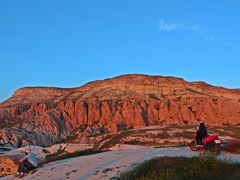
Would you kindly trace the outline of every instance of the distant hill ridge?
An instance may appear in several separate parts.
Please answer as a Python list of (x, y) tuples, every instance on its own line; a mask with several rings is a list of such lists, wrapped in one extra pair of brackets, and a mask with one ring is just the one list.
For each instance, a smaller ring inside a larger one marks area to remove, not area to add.
[(180, 78), (172, 77), (152, 76), (140, 74), (129, 74), (103, 80), (94, 81), (77, 88), (34, 87), (27, 87), (17, 90), (12, 97), (0, 104), (0, 143), (9, 143), (12, 137), (16, 141), (21, 144), (23, 140), (27, 143), (41, 145), (49, 145), (60, 141), (72, 135), (72, 133), (78, 131), (81, 133), (90, 128), (103, 132), (116, 132), (123, 129), (136, 128), (152, 125), (158, 125), (178, 123), (179, 124), (195, 124), (202, 120), (211, 125), (233, 125), (240, 124), (240, 90), (213, 86), (201, 81), (197, 82), (188, 82)]

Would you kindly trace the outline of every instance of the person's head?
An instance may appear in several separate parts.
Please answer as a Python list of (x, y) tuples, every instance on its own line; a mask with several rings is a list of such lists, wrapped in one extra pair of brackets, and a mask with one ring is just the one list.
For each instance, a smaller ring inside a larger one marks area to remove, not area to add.
[(201, 120), (199, 124), (199, 127), (205, 127), (205, 125), (204, 121)]
[(204, 121), (202, 120), (200, 120), (200, 124), (204, 124)]
[(25, 152), (27, 154), (29, 154), (31, 151), (32, 150), (28, 147), (26, 147)]

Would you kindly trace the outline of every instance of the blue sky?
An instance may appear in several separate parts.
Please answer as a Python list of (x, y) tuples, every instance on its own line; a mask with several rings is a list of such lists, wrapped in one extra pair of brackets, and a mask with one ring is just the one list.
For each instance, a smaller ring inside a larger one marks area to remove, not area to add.
[(25, 86), (44, 86), (77, 87), (89, 81), (106, 78), (127, 73), (138, 73), (177, 76), (189, 81), (202, 80), (215, 85), (233, 88), (240, 88), (240, 68), (240, 25), (239, 21), (240, 15), (240, 1), (236, 0), (205, 0), (197, 1), (187, 0), (177, 1), (167, 0), (163, 1), (159, 0), (89, 0), (85, 1), (61, 0), (27, 0), (9, 0), (0, 2), (0, 101), (7, 100), (16, 89)]

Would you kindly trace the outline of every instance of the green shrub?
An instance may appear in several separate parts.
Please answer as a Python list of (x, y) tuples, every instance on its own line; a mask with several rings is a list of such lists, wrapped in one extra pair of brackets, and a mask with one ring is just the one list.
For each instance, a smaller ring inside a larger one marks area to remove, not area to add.
[(121, 174), (120, 179), (124, 180), (137, 179), (142, 180), (149, 179), (153, 180), (157, 179), (162, 180), (188, 180), (192, 179), (201, 180), (206, 179), (206, 180), (210, 179), (223, 180), (227, 179), (234, 180), (240, 179), (240, 164), (229, 164), (216, 160), (215, 157), (210, 154), (206, 154), (198, 157), (189, 158), (181, 157), (162, 157), (150, 160), (143, 163), (137, 166), (133, 169), (125, 173)]

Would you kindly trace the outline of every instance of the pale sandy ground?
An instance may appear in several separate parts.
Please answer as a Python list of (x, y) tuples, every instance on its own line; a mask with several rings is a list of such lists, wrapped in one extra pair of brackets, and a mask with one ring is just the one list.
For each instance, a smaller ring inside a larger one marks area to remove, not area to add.
[[(123, 172), (129, 169), (135, 165), (144, 161), (155, 157), (166, 156), (181, 156), (190, 157), (198, 155), (200, 153), (193, 152), (187, 147), (180, 147), (158, 148), (149, 148), (137, 146), (129, 146), (125, 145), (120, 147), (116, 146), (113, 151), (110, 151), (98, 154), (68, 159), (55, 162), (47, 164), (40, 168), (32, 174), (31, 173), (20, 179), (24, 179), (28, 180), (32, 179), (47, 180), (61, 180), (65, 179), (78, 180), (83, 180), (88, 179), (92, 180), (105, 179), (116, 179), (120, 174), (120, 172)], [(233, 162), (234, 161), (240, 163), (240, 155), (235, 155), (227, 153), (222, 153), (218, 158)], [(8, 180), (15, 178), (12, 176), (1, 178), (4, 180)]]

